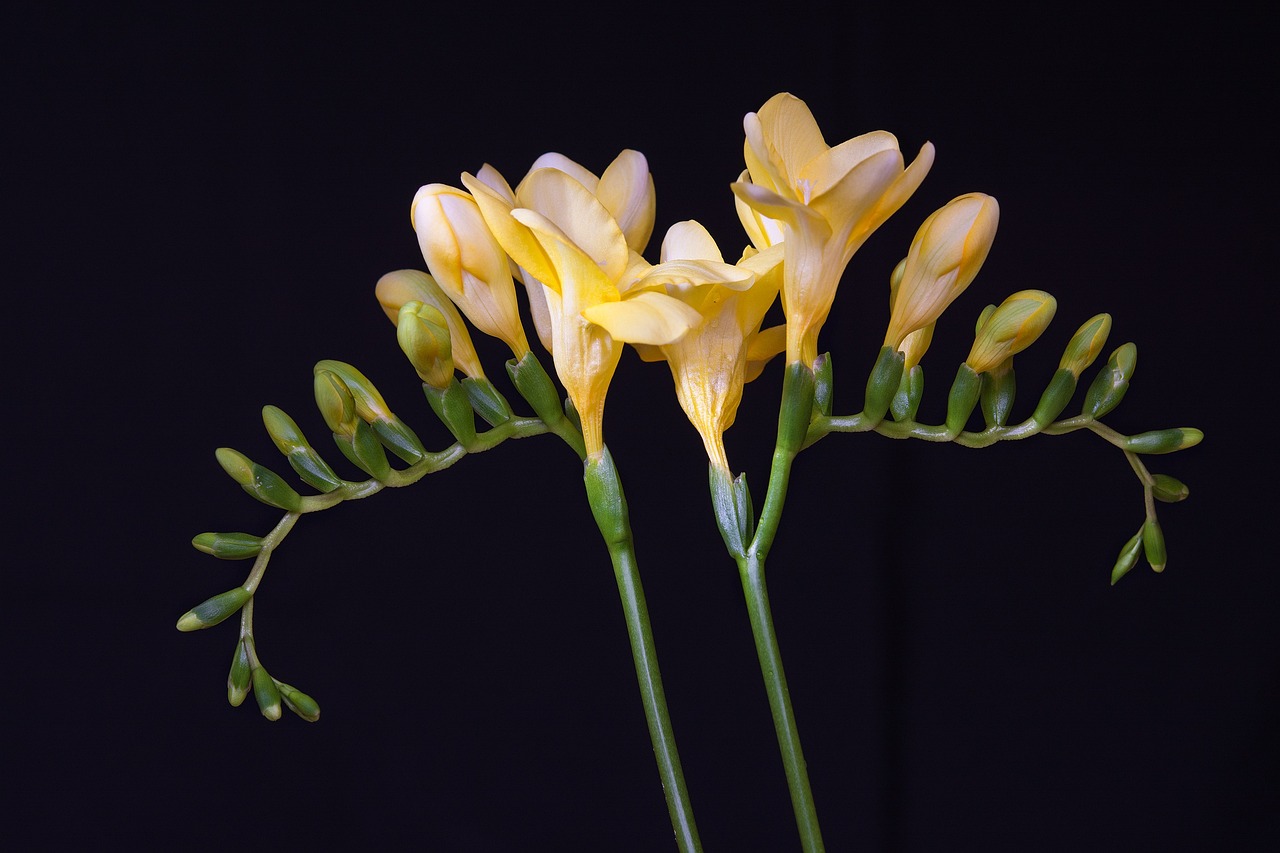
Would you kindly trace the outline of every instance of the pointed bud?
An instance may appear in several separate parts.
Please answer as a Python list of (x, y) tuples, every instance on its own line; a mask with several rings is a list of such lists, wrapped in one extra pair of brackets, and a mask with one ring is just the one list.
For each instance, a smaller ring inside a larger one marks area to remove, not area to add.
[(311, 446), (292, 418), (276, 406), (266, 406), (263, 410), (263, 421), (269, 434), (279, 450), (285, 455), (294, 471), (306, 482), (320, 491), (327, 493), (341, 486), (343, 481)]
[(252, 681), (254, 693), (261, 712), (268, 720), (274, 721), (279, 720), (282, 714), (280, 692), (274, 681), (266, 670), (260, 666), (252, 669)]
[(1133, 453), (1153, 455), (1169, 453), (1197, 445), (1203, 438), (1203, 432), (1194, 428), (1174, 428), (1146, 432), (1129, 437), (1124, 444), (1124, 449)]
[(1148, 561), (1154, 571), (1161, 572), (1166, 568), (1167, 560), (1165, 542), (1161, 528), (1157, 520), (1153, 517), (1148, 518), (1142, 529), (1143, 547)]
[(914, 331), (935, 323), (947, 306), (967, 288), (983, 264), (993, 242), (999, 218), (999, 209), (995, 198), (979, 193), (971, 193), (956, 198), (929, 216), (914, 237), (902, 269), (901, 282), (893, 291), (891, 316), (883, 345), (899, 350), (905, 338)]
[(1094, 362), (1104, 346), (1111, 330), (1112, 318), (1108, 313), (1101, 313), (1091, 318), (1080, 327), (1070, 340), (1060, 361), (1059, 369), (1069, 370), (1078, 379), (1082, 372)]
[(320, 708), (313, 698), (290, 685), (277, 681), (276, 686), (285, 705), (294, 713), (308, 722), (316, 722), (320, 716)]
[(224, 560), (239, 560), (255, 557), (261, 549), (263, 541), (261, 537), (239, 532), (222, 533), (209, 532), (200, 534), (193, 538), (192, 545), (198, 550)]
[(229, 703), (234, 707), (238, 707), (247, 697), (251, 687), (251, 667), (249, 653), (245, 639), (241, 638), (236, 646), (227, 681), (227, 694)]
[(1010, 295), (988, 317), (976, 334), (974, 343), (965, 362), (977, 373), (992, 371), (1036, 341), (1049, 325), (1056, 311), (1056, 300), (1047, 292), (1036, 290), (1023, 290)]
[(1142, 531), (1140, 531), (1129, 539), (1122, 548), (1111, 572), (1111, 585), (1113, 586), (1126, 574), (1132, 569), (1143, 550), (1142, 543)]
[(219, 623), (240, 610), (243, 605), (252, 597), (252, 593), (242, 587), (237, 587), (210, 598), (188, 611), (179, 618), (176, 626), (179, 631), (187, 632), (207, 628)]
[(1180, 502), (1189, 496), (1189, 487), (1177, 479), (1165, 474), (1155, 474), (1152, 489), (1155, 498), (1163, 502), (1172, 503)]
[(356, 411), (354, 398), (345, 382), (336, 374), (327, 370), (319, 370), (314, 373), (314, 390), (317, 406), (326, 424), (335, 435), (350, 436), (354, 435), (359, 418)]
[(1136, 365), (1136, 345), (1131, 342), (1125, 344), (1113, 351), (1106, 364), (1099, 372), (1087, 391), (1081, 413), (1095, 419), (1102, 417), (1119, 405), (1126, 393)]
[(381, 394), (369, 379), (352, 365), (336, 360), (326, 359), (318, 362), (313, 369), (316, 375), (326, 372), (336, 375), (346, 387), (352, 398), (357, 416), (367, 422), (390, 419), (394, 417)]
[(265, 504), (296, 513), (301, 507), (301, 496), (276, 473), (250, 460), (242, 454), (230, 448), (219, 448), (216, 452), (217, 460), (227, 473), (249, 494)]
[(436, 388), (446, 388), (454, 373), (447, 322), (442, 313), (431, 306), (414, 300), (402, 306), (398, 314), (397, 329), (397, 342), (423, 382)]
[(383, 275), (376, 284), (376, 296), (389, 319), (398, 326), (399, 311), (404, 304), (415, 301), (433, 307), (445, 318), (449, 333), (451, 357), (455, 367), (471, 378), (481, 378), (485, 376), (467, 326), (456, 306), (430, 275), (417, 270), (399, 270)]
[(728, 470), (713, 463), (709, 467), (709, 479), (712, 502), (718, 528), (729, 552), (736, 557), (744, 556), (754, 534), (755, 517), (750, 494), (744, 474), (733, 479)]

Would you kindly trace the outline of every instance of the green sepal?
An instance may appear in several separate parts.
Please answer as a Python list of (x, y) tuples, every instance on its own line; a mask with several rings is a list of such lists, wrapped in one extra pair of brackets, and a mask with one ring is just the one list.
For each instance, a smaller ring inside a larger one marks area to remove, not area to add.
[(323, 493), (328, 493), (342, 485), (343, 481), (313, 448), (307, 447), (292, 451), (287, 457), (289, 464), (295, 472), (302, 480)]
[(566, 397), (563, 403), (563, 412), (565, 417), (580, 434), (582, 430), (581, 418), (571, 399)]
[(506, 369), (515, 387), (523, 398), (533, 409), (535, 414), (547, 424), (557, 423), (564, 415), (561, 395), (555, 384), (531, 351), (518, 361), (511, 359), (506, 362)]
[(506, 400), (487, 378), (477, 379), (466, 377), (461, 383), (470, 401), (474, 411), (491, 426), (498, 426), (510, 420), (513, 414)]
[(1203, 434), (1200, 430), (1192, 428), (1173, 428), (1146, 432), (1128, 437), (1124, 444), (1124, 450), (1139, 454), (1155, 455), (1169, 453), (1195, 446), (1203, 439)]
[(1113, 586), (1132, 569), (1143, 550), (1142, 532), (1141, 530), (1128, 540), (1122, 548), (1112, 569), (1110, 582)]
[(263, 716), (272, 721), (279, 720), (282, 715), (280, 692), (274, 681), (266, 670), (260, 666), (252, 669), (252, 683), (256, 700)]
[(1116, 349), (1094, 379), (1086, 393), (1081, 413), (1095, 419), (1102, 417), (1116, 408), (1124, 398), (1136, 365), (1136, 345), (1130, 342)]
[(885, 416), (895, 395), (898, 391), (905, 362), (905, 354), (887, 346), (881, 349), (867, 382), (863, 411), (863, 415), (873, 423), (879, 423)]
[(792, 454), (798, 453), (804, 444), (813, 415), (815, 380), (813, 371), (801, 362), (797, 361), (787, 365), (784, 379), (776, 447)]
[(900, 422), (914, 421), (922, 398), (924, 387), (924, 377), (922, 365), (917, 364), (902, 374), (897, 392), (890, 403), (890, 413), (895, 421)]
[(606, 446), (597, 457), (589, 457), (584, 464), (584, 483), (590, 507), (599, 529), (609, 546), (626, 541), (630, 536), (629, 516), (627, 504), (614, 462)]
[(1167, 556), (1165, 542), (1161, 528), (1155, 517), (1147, 518), (1142, 530), (1143, 547), (1148, 561), (1155, 572), (1163, 572), (1167, 563)]
[(240, 706), (251, 691), (252, 670), (249, 653), (245, 638), (241, 638), (236, 645), (227, 681), (227, 695), (229, 703), (234, 707)]
[(743, 557), (754, 536), (755, 517), (751, 497), (744, 473), (732, 479), (729, 472), (712, 464), (709, 468), (710, 493), (717, 524), (728, 551), (735, 557)]
[(949, 393), (946, 420), (947, 431), (954, 436), (963, 431), (974, 409), (978, 403), (982, 387), (982, 378), (967, 363), (961, 363)]
[(309, 722), (316, 722), (320, 716), (320, 708), (313, 698), (296, 688), (283, 682), (276, 681), (275, 684), (286, 707), (301, 718)]
[(234, 614), (252, 597), (252, 593), (242, 587), (235, 588), (211, 597), (182, 615), (177, 622), (176, 626), (179, 631), (188, 632), (207, 628), (217, 624)]
[(1170, 503), (1180, 502), (1189, 496), (1189, 487), (1185, 484), (1171, 476), (1163, 474), (1154, 474), (1152, 491), (1155, 498), (1163, 502)]
[(1016, 385), (1015, 372), (1012, 366), (1006, 366), (1004, 370), (997, 369), (982, 375), (982, 386), (980, 396), (980, 408), (987, 428), (1006, 426), (1010, 416), (1016, 393)]
[(1042, 395), (1032, 416), (1032, 420), (1042, 429), (1053, 423), (1070, 402), (1077, 384), (1076, 375), (1066, 368), (1059, 368), (1054, 374), (1048, 386)]
[(335, 443), (351, 463), (379, 481), (383, 481), (390, 475), (391, 469), (382, 445), (374, 429), (366, 421), (358, 421), (355, 426), (354, 434), (350, 437), (334, 432)]
[(206, 532), (193, 537), (192, 545), (198, 550), (224, 560), (239, 560), (254, 557), (260, 552), (262, 545), (262, 538), (251, 534), (235, 532), (226, 533)]
[(469, 447), (475, 442), (475, 414), (466, 391), (455, 377), (447, 388), (440, 390), (424, 383), (423, 389), (431, 408), (457, 441), (465, 447)]
[(369, 422), (381, 443), (403, 461), (410, 464), (416, 463), (426, 456), (426, 450), (412, 429), (397, 417), (393, 416), (389, 418), (380, 418)]
[(833, 389), (833, 374), (831, 357), (830, 353), (823, 353), (815, 359), (813, 370), (814, 378), (814, 407), (822, 416), (830, 416), (832, 411)]

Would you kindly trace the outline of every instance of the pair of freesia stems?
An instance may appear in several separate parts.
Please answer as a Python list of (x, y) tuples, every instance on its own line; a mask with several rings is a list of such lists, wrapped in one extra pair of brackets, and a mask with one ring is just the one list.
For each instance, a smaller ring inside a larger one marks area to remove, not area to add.
[[(751, 244), (737, 263), (726, 263), (706, 229), (690, 220), (667, 230), (656, 266), (642, 259), (655, 221), (655, 190), (643, 155), (626, 150), (598, 177), (562, 155), (545, 154), (514, 189), (491, 166), (461, 177), (465, 190), (435, 183), (419, 189), (410, 213), (430, 275), (409, 269), (390, 273), (378, 281), (377, 294), (436, 414), (457, 439), (451, 448), (430, 454), (358, 370), (341, 362), (321, 361), (315, 372), (317, 403), (343, 454), (373, 479), (350, 483), (334, 474), (287, 415), (271, 406), (263, 412), (268, 432), (299, 475), (323, 493), (302, 498), (269, 470), (224, 447), (217, 458), (252, 495), (288, 512), (268, 537), (202, 533), (195, 545), (220, 557), (257, 557), (246, 583), (191, 610), (178, 623), (183, 630), (206, 627), (240, 610), (242, 628), (228, 688), (233, 705), (253, 691), (267, 717), (279, 717), (281, 702), (309, 720), (320, 713), (311, 698), (266, 674), (253, 643), (253, 597), (269, 557), (301, 514), (412, 482), (507, 439), (552, 431), (582, 458), (588, 502), (613, 562), (648, 724), (678, 846), (687, 852), (701, 847), (667, 709), (620, 478), (602, 437), (605, 394), (625, 345), (670, 366), (679, 402), (702, 438), (710, 463), (710, 492), (720, 534), (737, 565), (804, 850), (822, 850), (822, 839), (769, 606), (764, 566), (779, 525), (792, 463), (800, 450), (832, 431), (869, 431), (979, 446), (1038, 433), (1091, 428), (1125, 450), (1148, 494), (1148, 526), (1154, 524), (1151, 496), (1157, 485), (1135, 454), (1179, 449), (1199, 439), (1193, 429), (1122, 437), (1095, 421), (1118, 403), (1132, 372), (1132, 344), (1113, 353), (1079, 417), (1055, 423), (1083, 370), (1099, 355), (1111, 322), (1101, 314), (1080, 328), (1033, 417), (1012, 427), (1006, 423), (1013, 397), (1011, 358), (1040, 335), (1055, 311), (1052, 296), (1025, 290), (984, 313), (971, 351), (952, 388), (946, 424), (926, 427), (913, 421), (922, 386), (921, 360), (938, 317), (975, 277), (994, 239), (999, 209), (993, 197), (974, 193), (956, 198), (927, 218), (891, 278), (891, 318), (860, 414), (832, 417), (830, 359), (818, 356), (817, 339), (846, 266), (860, 245), (914, 193), (932, 165), (933, 149), (927, 142), (909, 166), (891, 133), (874, 132), (828, 147), (805, 102), (783, 92), (744, 119), (746, 169), (731, 189)], [(783, 350), (786, 360), (778, 432), (766, 496), (758, 517), (744, 479), (733, 477), (722, 440), (735, 415), (745, 384)], [(485, 375), (466, 323), (510, 346), (509, 377), (537, 417), (518, 417)], [(513, 276), (522, 279), (539, 340), (551, 356), (567, 402), (533, 355), (521, 321)], [(764, 316), (781, 293), (786, 325), (762, 330)], [(1142, 541), (1153, 567), (1163, 568), (1163, 544), (1149, 534)], [(978, 404), (988, 425), (978, 433), (963, 429)], [(410, 464), (402, 470), (389, 466), (384, 447)], [(477, 433), (476, 414), (491, 428)]]

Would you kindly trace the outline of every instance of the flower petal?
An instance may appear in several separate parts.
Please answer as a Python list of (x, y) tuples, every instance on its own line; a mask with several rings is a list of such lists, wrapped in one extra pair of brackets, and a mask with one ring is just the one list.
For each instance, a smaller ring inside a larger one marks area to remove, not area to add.
[(602, 203), (580, 183), (565, 173), (554, 169), (543, 168), (530, 173), (517, 192), (518, 205), (537, 212), (550, 221), (578, 248), (593, 259), (609, 278), (615, 281), (621, 277), (629, 262), (630, 250), (625, 237), (617, 222)]
[(649, 170), (647, 159), (640, 152), (628, 149), (621, 152), (602, 174), (595, 195), (614, 218), (623, 232), (630, 248), (637, 252), (643, 252), (652, 234), (656, 212), (656, 198), (653, 180)]
[(656, 291), (645, 291), (622, 301), (602, 303), (588, 307), (581, 312), (587, 320), (602, 327), (616, 340), (632, 343), (660, 345), (673, 343), (701, 321), (701, 315), (678, 299)]

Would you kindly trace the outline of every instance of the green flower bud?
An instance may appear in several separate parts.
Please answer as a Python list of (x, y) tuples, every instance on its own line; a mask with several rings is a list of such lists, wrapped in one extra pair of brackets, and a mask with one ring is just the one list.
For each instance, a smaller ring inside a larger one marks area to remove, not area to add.
[(250, 460), (242, 454), (229, 448), (219, 448), (216, 452), (217, 460), (228, 474), (249, 494), (264, 503), (291, 512), (297, 512), (301, 506), (301, 496), (274, 472)]
[(1070, 402), (1076, 387), (1076, 375), (1069, 370), (1060, 368), (1055, 373), (1046, 389), (1043, 393), (1032, 416), (1033, 421), (1042, 428), (1046, 427), (1052, 423)]
[(237, 587), (210, 598), (183, 614), (177, 622), (176, 626), (179, 631), (188, 632), (210, 627), (219, 623), (235, 613), (252, 597), (252, 593), (242, 587)]
[(466, 377), (461, 382), (475, 412), (492, 426), (497, 426), (511, 419), (513, 414), (506, 400), (487, 378), (475, 379)]
[(1119, 580), (1132, 569), (1143, 549), (1142, 542), (1142, 531), (1138, 531), (1122, 548), (1111, 573), (1111, 585), (1115, 585)]
[(318, 490), (327, 493), (339, 487), (343, 481), (313, 448), (292, 418), (275, 406), (266, 406), (263, 410), (264, 425), (276, 446), (286, 457), (293, 470), (306, 482)]
[(1165, 569), (1167, 561), (1165, 543), (1161, 528), (1156, 518), (1148, 518), (1142, 529), (1142, 540), (1147, 559), (1154, 571), (1161, 572)]
[(982, 374), (982, 385), (980, 397), (980, 405), (984, 420), (988, 428), (1005, 426), (1011, 413), (1016, 391), (1015, 373), (1010, 360), (991, 371)]
[(1168, 475), (1162, 474), (1155, 474), (1152, 489), (1155, 498), (1167, 503), (1175, 503), (1186, 499), (1189, 495), (1189, 487), (1180, 481)]
[(1130, 342), (1116, 349), (1109, 358), (1107, 363), (1098, 373), (1087, 392), (1081, 414), (1097, 419), (1112, 411), (1121, 402), (1127, 391), (1136, 365), (1136, 345)]
[(886, 346), (881, 349), (867, 382), (863, 411), (864, 416), (874, 423), (878, 422), (884, 418), (894, 397), (898, 391), (905, 365), (905, 354), (891, 347)]
[(204, 553), (226, 560), (240, 560), (256, 556), (262, 548), (262, 538), (245, 533), (222, 533), (208, 532), (197, 535), (192, 541), (193, 546)]
[(754, 535), (755, 517), (751, 498), (744, 474), (732, 479), (728, 470), (713, 464), (709, 468), (710, 491), (717, 524), (727, 548), (734, 556), (743, 556)]
[(326, 370), (318, 370), (314, 375), (314, 390), (317, 406), (326, 424), (335, 435), (353, 436), (359, 419), (356, 410), (354, 397), (346, 384), (336, 373)]
[(1197, 445), (1203, 438), (1202, 431), (1192, 428), (1173, 428), (1146, 432), (1132, 436), (1125, 441), (1124, 449), (1133, 453), (1153, 455), (1169, 453)]
[(357, 416), (367, 422), (394, 418), (392, 413), (377, 389), (355, 366), (340, 361), (327, 359), (317, 363), (314, 368), (315, 373), (329, 372), (335, 374), (347, 388), (353, 399)]
[(833, 377), (831, 357), (830, 353), (823, 353), (816, 358), (813, 366), (814, 376), (814, 405), (818, 412), (825, 416), (830, 416), (832, 408)]
[(964, 430), (968, 420), (978, 402), (982, 385), (981, 377), (966, 363), (961, 363), (949, 394), (946, 421), (947, 431), (953, 435), (957, 435)]
[(397, 341), (422, 381), (427, 384), (440, 389), (447, 387), (454, 375), (450, 338), (447, 320), (438, 309), (419, 301), (410, 301), (400, 307), (397, 322)]
[(1078, 379), (1081, 373), (1091, 365), (1104, 347), (1112, 325), (1112, 319), (1109, 314), (1103, 313), (1094, 316), (1079, 328), (1070, 340), (1060, 361), (1059, 369), (1069, 370)]
[(237, 644), (233, 655), (233, 659), (227, 681), (227, 694), (229, 703), (234, 707), (238, 707), (247, 698), (251, 685), (251, 668), (249, 652), (245, 639), (241, 638)]
[(311, 697), (292, 686), (277, 680), (276, 685), (286, 707), (303, 719), (309, 722), (316, 722), (320, 716), (320, 710), (318, 704)]
[(282, 454), (287, 456), (299, 449), (311, 447), (296, 423), (287, 413), (275, 406), (269, 405), (263, 408), (262, 413), (263, 422), (273, 442)]
[(279, 720), (282, 715), (280, 692), (274, 681), (266, 670), (259, 666), (252, 669), (252, 681), (255, 697), (263, 716), (272, 721)]
[(918, 364), (903, 372), (899, 385), (899, 389), (890, 404), (890, 412), (894, 420), (898, 422), (905, 422), (914, 420), (920, 404), (924, 388), (924, 381), (923, 368)]
[(965, 362), (978, 374), (991, 371), (1034, 343), (1049, 325), (1056, 311), (1056, 300), (1047, 292), (1036, 290), (1023, 290), (1010, 295), (989, 315), (976, 334), (974, 343)]

